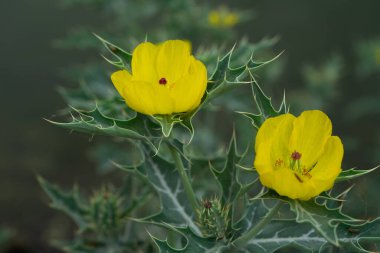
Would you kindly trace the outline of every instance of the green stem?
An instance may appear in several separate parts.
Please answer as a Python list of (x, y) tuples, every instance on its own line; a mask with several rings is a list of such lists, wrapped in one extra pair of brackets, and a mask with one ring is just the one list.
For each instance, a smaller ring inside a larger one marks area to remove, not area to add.
[(181, 178), (186, 193), (191, 205), (194, 212), (195, 213), (197, 212), (198, 208), (198, 202), (196, 198), (195, 194), (191, 185), (190, 180), (187, 173), (186, 172), (179, 153), (174, 147), (169, 144), (169, 147), (171, 155), (175, 163), (176, 168), (177, 168)]
[(283, 202), (279, 201), (267, 214), (260, 222), (245, 234), (242, 236), (236, 239), (233, 243), (236, 247), (241, 248), (242, 248), (264, 228), (268, 223), (272, 220), (273, 216), (277, 214)]

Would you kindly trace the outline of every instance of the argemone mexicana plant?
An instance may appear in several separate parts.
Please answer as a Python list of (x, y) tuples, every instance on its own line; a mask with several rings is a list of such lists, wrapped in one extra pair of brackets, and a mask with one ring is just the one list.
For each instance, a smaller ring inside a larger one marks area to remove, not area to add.
[[(39, 177), (40, 183), (52, 201), (52, 206), (68, 214), (78, 225), (79, 231), (72, 242), (62, 244), (62, 248), (68, 252), (105, 253), (143, 252), (196, 253), (215, 252), (258, 253), (275, 252), (288, 247), (295, 247), (308, 252), (367, 252), (375, 250), (380, 241), (380, 219), (357, 219), (343, 212), (342, 207), (351, 187), (341, 192), (332, 187), (336, 183), (353, 179), (375, 170), (341, 169), (343, 146), (338, 136), (332, 136), (332, 125), (330, 119), (320, 110), (305, 111), (298, 118), (292, 115), (284, 98), (278, 110), (274, 107), (254, 78), (254, 71), (275, 59), (264, 62), (254, 61), (252, 49), (256, 47), (249, 43), (238, 44), (228, 52), (216, 57), (205, 49), (196, 57), (207, 63), (208, 75), (204, 64), (190, 54), (190, 43), (179, 40), (169, 40), (156, 45), (148, 42), (141, 43), (134, 49), (133, 54), (97, 36), (113, 58), (106, 58), (117, 70), (111, 77), (115, 90), (109, 82), (107, 88), (112, 88), (112, 96), (100, 95), (92, 108), (92, 97), (87, 97), (83, 88), (66, 96), (69, 102), (82, 98), (79, 108), (70, 107), (66, 121), (52, 123), (76, 131), (113, 137), (115, 142), (130, 145), (124, 150), (112, 149), (112, 155), (118, 151), (122, 154), (118, 158), (133, 157), (129, 161), (113, 159), (113, 164), (125, 181), (120, 189), (110, 187), (96, 192), (90, 201), (80, 196), (76, 189), (67, 193)], [(238, 112), (250, 120), (246, 122), (253, 134), (257, 130), (256, 138), (245, 137), (250, 133), (236, 129), (227, 148), (219, 152), (212, 150), (197, 153), (202, 147), (193, 140), (197, 137), (202, 140), (212, 138), (217, 128), (204, 133), (199, 121), (193, 126), (197, 113), (216, 114), (210, 105), (216, 98), (223, 99), (225, 94), (229, 94), (228, 99), (239, 99), (231, 91), (244, 86), (248, 89), (244, 96), (254, 102), (258, 113)], [(244, 136), (250, 147), (255, 147), (256, 154), (248, 148), (241, 154), (241, 140), (235, 136)]]
[(269, 188), (273, 189), (281, 195), (294, 199), (308, 200), (324, 191), (331, 189), (335, 180), (341, 171), (341, 164), (343, 156), (343, 146), (338, 136), (331, 136), (332, 129), (331, 122), (327, 116), (321, 111), (316, 110), (314, 111), (305, 111), (297, 118), (289, 113), (266, 120), (257, 133), (255, 145), (256, 155), (254, 166), (259, 174), (261, 183)]

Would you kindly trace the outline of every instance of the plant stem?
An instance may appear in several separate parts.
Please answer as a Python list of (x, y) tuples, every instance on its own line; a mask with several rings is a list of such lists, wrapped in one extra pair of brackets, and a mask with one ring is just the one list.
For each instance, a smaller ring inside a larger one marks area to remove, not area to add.
[(187, 173), (186, 172), (179, 153), (176, 149), (169, 144), (169, 147), (171, 155), (174, 161), (175, 165), (178, 170), (181, 179), (184, 186), (185, 191), (192, 207), (194, 213), (197, 213), (198, 207), (198, 202), (196, 198), (195, 194), (191, 185), (190, 180)]
[(242, 236), (236, 239), (233, 243), (236, 247), (241, 248), (243, 247), (254, 237), (271, 221), (274, 215), (276, 215), (280, 208), (283, 202), (279, 201), (267, 214), (260, 222), (245, 234)]

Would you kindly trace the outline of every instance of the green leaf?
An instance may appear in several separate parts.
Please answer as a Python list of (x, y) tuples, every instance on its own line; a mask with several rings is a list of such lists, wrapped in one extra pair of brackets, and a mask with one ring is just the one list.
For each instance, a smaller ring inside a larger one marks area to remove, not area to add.
[(117, 60), (111, 60), (103, 56), (104, 59), (113, 65), (119, 68), (126, 68), (131, 66), (132, 56), (132, 55), (121, 48), (113, 44), (96, 34), (93, 35), (100, 40), (106, 48), (116, 59)]
[(354, 168), (353, 168), (346, 170), (342, 171), (338, 176), (336, 180), (338, 182), (349, 180), (365, 175), (375, 170), (380, 167), (380, 165), (371, 169), (365, 170), (357, 170)]
[(324, 237), (333, 244), (337, 246), (339, 245), (339, 241), (336, 233), (336, 229), (339, 223), (340, 222), (351, 223), (360, 221), (343, 214), (340, 209), (329, 209), (325, 206), (317, 204), (313, 200), (307, 201), (292, 200), (289, 203), (293, 212), (297, 214), (296, 221), (300, 223), (305, 222), (309, 223)]
[[(181, 115), (181, 124), (190, 131), (191, 135), (190, 142), (194, 134), (194, 128), (192, 124), (192, 120), (195, 114), (202, 108), (203, 108), (213, 100), (218, 97), (231, 90), (243, 85), (251, 84), (256, 93), (257, 86), (265, 98), (265, 96), (257, 84), (258, 83), (253, 84), (254, 79), (244, 80), (244, 78), (252, 74), (251, 72), (277, 59), (281, 54), (278, 55), (268, 61), (258, 62), (254, 61), (252, 56), (253, 52), (249, 52), (251, 57), (245, 63), (238, 67), (232, 68), (230, 65), (234, 58), (235, 45), (229, 52), (219, 59), (218, 59), (216, 67), (208, 82), (206, 93), (203, 97), (200, 105), (194, 111)], [(280, 109), (281, 112), (286, 110), (284, 101)], [(250, 45), (244, 45), (247, 47)], [(237, 56), (241, 58), (241, 55)]]
[(342, 213), (341, 206), (337, 208), (330, 208), (325, 205), (320, 204), (314, 199), (307, 201), (296, 200), (281, 196), (280, 196), (275, 192), (271, 190), (262, 197), (264, 198), (273, 198), (278, 199), (284, 201), (290, 205), (291, 211), (295, 212), (296, 218), (296, 222), (301, 223), (307, 223), (313, 226), (315, 230), (321, 234), (328, 241), (334, 245), (339, 246), (339, 239), (337, 235), (337, 228), (340, 223), (349, 224), (349, 225), (363, 223), (363, 220), (356, 219)]
[[(314, 252), (324, 252), (325, 248), (329, 247), (333, 249), (338, 250), (331, 242), (322, 235), (318, 229), (308, 222), (303, 222), (297, 219), (275, 219), (265, 226), (255, 237), (248, 241), (247, 245), (242, 249), (235, 252), (253, 252), (257, 253), (274, 252), (284, 247), (291, 246)], [(351, 221), (347, 224), (340, 222), (336, 218), (332, 219), (330, 213), (329, 218), (332, 225), (336, 222), (336, 245), (340, 245), (340, 247), (348, 252), (354, 249), (354, 252), (366, 252), (361, 244), (368, 243), (380, 243), (380, 219), (369, 222), (363, 222), (359, 223)], [(237, 231), (235, 236), (239, 237), (245, 233), (251, 228), (256, 226), (260, 221), (268, 213), (269, 209), (265, 204), (263, 199), (255, 199), (251, 202), (246, 201), (245, 211), (241, 219), (234, 225), (234, 229)], [(315, 214), (313, 216), (319, 221)], [(305, 209), (311, 209), (303, 207)]]
[(133, 118), (126, 120), (119, 120), (108, 117), (101, 113), (97, 107), (90, 111), (80, 111), (72, 108), (73, 112), (71, 114), (72, 117), (71, 122), (65, 122), (65, 123), (48, 120), (47, 121), (56, 125), (76, 131), (93, 134), (98, 134), (141, 140), (150, 145), (153, 150), (157, 151), (157, 146), (152, 142), (159, 139), (159, 135), (148, 136), (154, 132), (155, 127), (151, 127), (149, 133), (146, 129), (148, 124), (152, 124), (143, 115), (139, 115)]
[(236, 231), (236, 235), (234, 236), (240, 236), (256, 225), (259, 221), (265, 217), (269, 210), (262, 199), (258, 199), (251, 201), (247, 201), (249, 200), (245, 199), (244, 212), (242, 216), (239, 221), (236, 222), (233, 226), (234, 230)]
[[(248, 70), (254, 70), (267, 64), (277, 59), (281, 54), (278, 55), (271, 59), (267, 61), (260, 62), (256, 62), (253, 58), (253, 52), (245, 52), (251, 55), (250, 56), (247, 62), (240, 66), (235, 68), (231, 68), (231, 63), (234, 59), (233, 58), (236, 44), (229, 52), (219, 59), (218, 59), (216, 67), (214, 71), (209, 80), (209, 84), (206, 91), (210, 92), (214, 90), (219, 86), (223, 84), (225, 81), (234, 82), (239, 80), (239, 77), (241, 77)], [(241, 55), (237, 55), (237, 57), (241, 57)]]
[(179, 176), (178, 177), (178, 172), (173, 164), (163, 159), (158, 155), (151, 157), (148, 153), (146, 156), (146, 162), (140, 167), (135, 170), (139, 175), (155, 189), (161, 200), (161, 209), (158, 213), (140, 220), (142, 221), (157, 222), (162, 222), (179, 227), (189, 227), (198, 234), (202, 234), (195, 222), (196, 215), (192, 210), (190, 204), (187, 200), (187, 196)]
[(337, 241), (340, 245), (340, 249), (333, 246), (323, 236), (307, 223), (298, 223), (292, 220), (274, 220), (265, 227), (260, 234), (250, 240), (245, 248), (242, 252), (269, 253), (276, 251), (287, 246), (291, 246), (303, 249), (309, 252), (323, 252), (330, 248), (330, 252), (341, 252), (342, 249), (345, 252), (370, 252), (370, 250), (366, 250), (364, 246), (368, 244), (380, 243), (380, 219), (379, 219), (356, 226), (348, 225), (340, 223), (337, 227)]
[(86, 217), (89, 213), (88, 208), (83, 205), (83, 200), (79, 196), (77, 189), (75, 188), (70, 192), (65, 192), (60, 189), (56, 186), (51, 184), (41, 177), (39, 175), (37, 178), (42, 188), (52, 201), (50, 205), (51, 207), (62, 211), (71, 217), (76, 223), (80, 229), (85, 228), (87, 223)]
[(220, 187), (221, 188), (222, 204), (223, 205), (231, 203), (235, 200), (240, 190), (240, 185), (238, 182), (237, 177), (238, 169), (237, 165), (241, 158), (238, 153), (237, 150), (235, 134), (234, 133), (231, 139), (224, 166), (221, 170), (219, 170), (211, 165), (212, 172), (217, 180)]
[[(305, 223), (298, 223), (293, 220), (273, 220), (255, 237), (251, 239), (243, 249), (237, 249), (232, 246), (229, 241), (217, 241), (214, 239), (200, 237), (196, 235), (188, 228), (175, 228), (166, 224), (156, 224), (167, 228), (178, 233), (186, 239), (185, 245), (181, 248), (175, 248), (169, 244), (167, 240), (159, 239), (151, 235), (160, 252), (175, 253), (175, 252), (190, 253), (218, 252), (239, 253), (247, 253), (251, 252), (260, 253), (271, 253), (283, 248), (290, 246), (311, 252), (323, 252), (331, 250), (327, 252), (336, 252), (340, 250), (344, 250), (344, 252), (370, 252), (370, 250), (366, 250), (365, 246), (372, 246), (380, 243), (380, 218), (379, 219), (355, 226), (343, 224), (338, 224), (337, 232), (340, 248), (335, 247), (309, 224)], [(260, 218), (254, 215), (250, 217)], [(264, 207), (261, 211), (265, 211)]]
[(256, 114), (247, 112), (237, 112), (247, 117), (251, 120), (253, 126), (258, 129), (262, 125), (266, 119), (270, 117), (274, 117), (288, 112), (288, 110), (284, 96), (279, 109), (276, 110), (273, 106), (270, 98), (266, 96), (261, 88), (256, 81), (251, 73), (250, 73), (252, 80), (251, 84), (253, 96), (260, 114)]
[(231, 222), (233, 219), (234, 211), (236, 202), (235, 201), (239, 195), (242, 188), (242, 186), (238, 181), (238, 174), (240, 169), (238, 165), (242, 157), (238, 154), (235, 134), (233, 134), (230, 143), (226, 156), (225, 162), (223, 168), (220, 170), (215, 167), (210, 162), (210, 167), (212, 172), (218, 183), (221, 190), (221, 204), (229, 209), (231, 208), (231, 211), (228, 212), (228, 229), (230, 229), (232, 225)]
[[(380, 243), (380, 217), (372, 221), (367, 221), (366, 223), (356, 226), (343, 224), (338, 227), (337, 231), (340, 243), (344, 248), (350, 248), (357, 252), (373, 252), (371, 249), (379, 249)], [(371, 245), (372, 243), (372, 248), (367, 250), (365, 246)], [(378, 246), (373, 247), (373, 244), (375, 244)]]
[(176, 249), (169, 244), (167, 240), (161, 240), (151, 235), (151, 237), (159, 249), (159, 253), (173, 253), (177, 252), (188, 253), (202, 253), (223, 252), (221, 251), (223, 248), (227, 248), (223, 243), (219, 241), (219, 242), (214, 239), (208, 238), (204, 238), (197, 235), (188, 227), (182, 228), (177, 228), (170, 226), (161, 224), (161, 226), (165, 227), (172, 231), (174, 231), (182, 236), (186, 239), (186, 243), (184, 247), (180, 249)]
[(252, 125), (257, 129), (264, 123), (265, 119), (261, 114), (257, 114), (246, 112), (236, 112), (246, 117), (251, 120)]
[[(324, 252), (325, 248), (329, 247), (333, 249), (338, 250), (331, 242), (323, 236), (317, 228), (308, 222), (304, 222), (296, 219), (275, 219), (262, 228), (262, 229), (255, 237), (250, 239), (244, 249), (237, 249), (233, 252), (245, 252), (243, 253), (253, 252), (257, 253), (274, 252), (285, 247), (291, 246), (312, 252)], [(337, 245), (348, 252), (355, 248), (354, 252), (368, 252), (363, 250), (362, 243), (380, 243), (380, 233), (377, 232), (380, 230), (380, 219), (372, 222), (363, 222), (359, 223), (351, 221), (346, 224), (335, 218), (330, 220), (331, 224), (336, 223), (336, 231)], [(251, 202), (246, 201), (245, 211), (241, 219), (234, 225), (234, 229), (237, 231), (235, 235), (237, 238), (243, 235), (249, 230), (254, 227), (265, 217), (269, 210), (262, 199), (255, 199)], [(318, 219), (314, 213), (314, 218)], [(330, 213), (329, 218), (332, 218)]]
[(303, 223), (300, 224), (291, 220), (272, 220), (272, 222), (265, 226), (261, 232), (254, 238), (249, 241), (245, 247), (243, 252), (268, 253), (273, 252), (290, 245), (301, 248), (309, 250), (311, 252), (315, 252), (312, 250), (319, 250), (323, 245), (327, 243), (326, 239), (317, 233), (315, 231), (310, 225)]

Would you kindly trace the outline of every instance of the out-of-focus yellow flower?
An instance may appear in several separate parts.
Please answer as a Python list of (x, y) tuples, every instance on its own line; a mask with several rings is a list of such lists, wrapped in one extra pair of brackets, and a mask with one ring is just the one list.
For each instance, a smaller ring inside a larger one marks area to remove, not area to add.
[(379, 47), (375, 49), (375, 60), (376, 64), (380, 66), (380, 47)]
[(190, 43), (179, 40), (169, 40), (157, 45), (147, 42), (142, 43), (135, 48), (132, 57), (132, 74), (125, 70), (117, 71), (112, 74), (111, 79), (114, 85), (129, 107), (138, 112), (149, 115), (161, 114), (166, 115), (194, 110), (199, 104), (205, 92), (207, 84), (207, 71), (205, 65), (191, 55), (191, 47)]
[(227, 10), (229, 9), (223, 8), (218, 9), (220, 10), (214, 10), (209, 12), (208, 20), (210, 24), (211, 25), (215, 27), (232, 27), (236, 25), (238, 23), (239, 19), (239, 15), (237, 13)]
[(335, 136), (331, 136), (332, 130), (331, 120), (322, 112), (317, 110), (303, 112), (298, 118), (290, 114), (285, 114), (280, 116), (267, 119), (260, 128), (257, 133), (255, 147), (256, 155), (254, 166), (259, 174), (261, 183), (269, 188), (273, 189), (280, 195), (295, 199), (307, 200), (318, 195), (322, 192), (332, 188), (335, 180), (341, 171), (341, 164), (343, 156), (343, 146), (339, 137)]

